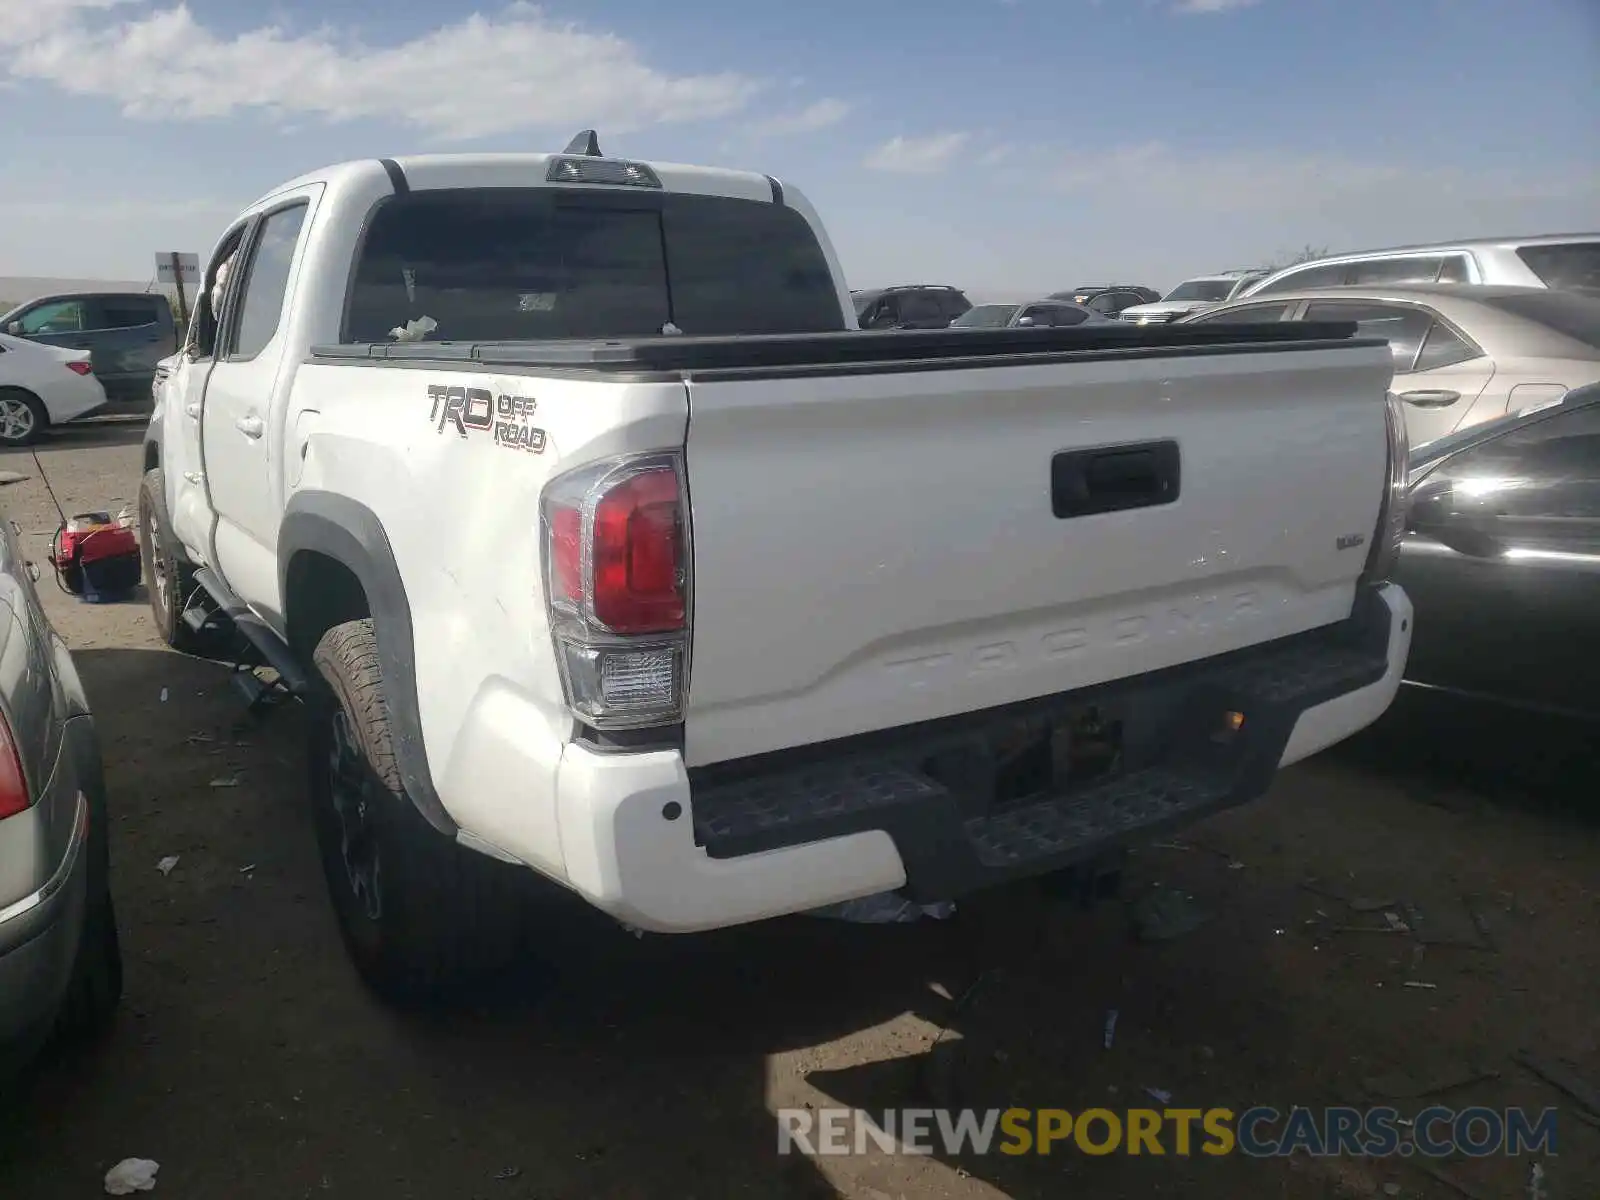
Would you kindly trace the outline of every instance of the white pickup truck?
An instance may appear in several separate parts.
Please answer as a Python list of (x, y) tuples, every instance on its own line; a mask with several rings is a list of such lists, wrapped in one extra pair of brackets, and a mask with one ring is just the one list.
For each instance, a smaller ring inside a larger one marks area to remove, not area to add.
[(367, 979), (388, 994), (445, 987), (515, 954), (519, 884), (537, 871), (636, 929), (685, 933), (750, 922), (889, 891), (931, 902), (1018, 877), (1084, 870), (1125, 845), (1262, 795), (1276, 771), (1368, 726), (1393, 700), (1409, 650), (1411, 606), (1387, 575), (1399, 543), (1407, 451), (1385, 346), (1337, 325), (860, 332), (832, 246), (804, 196), (766, 175), (609, 159), (583, 134), (564, 153), (421, 157), (348, 162), (285, 183), (237, 217), (211, 257), (191, 333), (150, 425), (139, 511), (155, 622), (174, 646), (221, 626), (246, 639), (309, 708), (311, 788), (329, 885), (347, 944)]

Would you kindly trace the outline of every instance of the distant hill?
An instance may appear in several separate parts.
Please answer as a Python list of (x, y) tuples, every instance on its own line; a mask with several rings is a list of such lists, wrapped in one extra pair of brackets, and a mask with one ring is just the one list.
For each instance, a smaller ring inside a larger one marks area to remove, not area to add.
[(4, 312), (22, 303), (40, 296), (68, 292), (114, 291), (129, 292), (162, 291), (172, 296), (172, 288), (154, 285), (148, 280), (119, 280), (39, 277), (0, 277), (0, 312)]

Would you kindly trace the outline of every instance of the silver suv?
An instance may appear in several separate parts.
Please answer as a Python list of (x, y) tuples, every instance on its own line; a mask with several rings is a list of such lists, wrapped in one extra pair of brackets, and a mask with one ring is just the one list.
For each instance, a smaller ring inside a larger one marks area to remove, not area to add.
[(1528, 286), (1565, 290), (1600, 289), (1600, 233), (1477, 240), (1404, 247), (1327, 257), (1285, 268), (1241, 291), (1235, 298), (1322, 287), (1354, 285), (1389, 285), (1434, 282)]

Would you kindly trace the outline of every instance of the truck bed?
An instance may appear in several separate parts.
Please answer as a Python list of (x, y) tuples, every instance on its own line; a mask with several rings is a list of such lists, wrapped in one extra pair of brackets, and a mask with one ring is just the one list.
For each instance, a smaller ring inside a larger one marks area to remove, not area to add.
[[(633, 378), (686, 373), (723, 372), (797, 373), (813, 370), (895, 371), (977, 367), (989, 362), (1049, 362), (1062, 360), (1307, 350), (1356, 342), (1354, 322), (1275, 322), (1232, 325), (1156, 326), (1101, 325), (1067, 328), (1019, 328), (957, 330), (849, 331), (814, 334), (713, 337), (672, 336), (594, 341), (355, 343), (313, 346), (310, 357), (319, 362), (362, 361), (401, 364), (435, 363), (500, 369), (575, 370)], [(1370, 338), (1360, 344), (1382, 344)]]
[[(1393, 364), (1383, 340), (1356, 338), (1354, 324), (1275, 323), (1261, 325), (865, 332), (737, 337), (317, 346), (314, 365), (384, 373), (397, 368), (445, 380), (531, 378), (553, 454), (530, 472), (521, 459), (451, 459), (514, 512), (529, 509), (533, 488), (596, 431), (676, 408), (687, 473), (692, 598), (683, 751), (690, 768), (967, 714), (1149, 674), (1329, 626), (1349, 616), (1386, 481), (1385, 400)], [(383, 380), (355, 391), (392, 393)]]

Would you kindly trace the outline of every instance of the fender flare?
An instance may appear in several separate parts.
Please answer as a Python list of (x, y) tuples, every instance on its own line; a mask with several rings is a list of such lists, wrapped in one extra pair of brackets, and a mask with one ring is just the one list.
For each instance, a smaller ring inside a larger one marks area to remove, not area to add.
[(296, 553), (308, 550), (338, 561), (354, 574), (366, 595), (375, 628), (380, 669), (383, 676), (394, 752), (404, 788), (421, 815), (440, 833), (453, 838), (458, 827), (440, 802), (428, 763), (420, 719), (412, 617), (401, 574), (383, 524), (369, 508), (348, 497), (326, 491), (308, 490), (295, 493), (288, 505), (280, 530), (278, 549), (280, 595), (284, 598), (286, 628), (288, 623), (289, 567)]
[[(143, 469), (148, 470), (155, 466), (163, 465), (164, 454), (163, 437), (159, 410), (148, 424), (144, 433), (142, 445), (142, 455)], [(155, 464), (151, 463), (151, 450), (155, 450)]]

